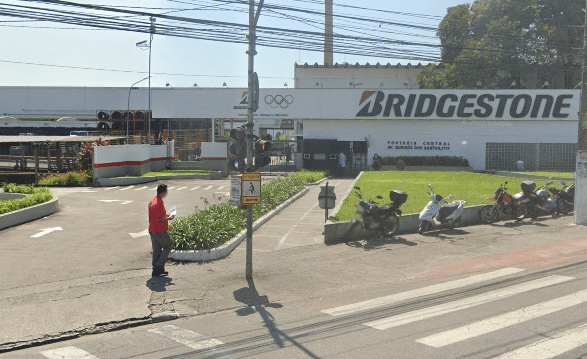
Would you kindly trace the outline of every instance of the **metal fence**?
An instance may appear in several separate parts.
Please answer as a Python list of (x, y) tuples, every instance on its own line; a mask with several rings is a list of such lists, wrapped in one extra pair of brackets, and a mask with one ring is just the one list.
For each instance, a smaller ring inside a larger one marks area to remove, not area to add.
[(515, 170), (515, 162), (520, 160), (524, 162), (525, 170), (530, 171), (551, 171), (570, 172), (575, 171), (577, 146), (576, 144), (560, 143), (527, 143), (523, 144), (519, 143), (486, 143), (486, 170)]

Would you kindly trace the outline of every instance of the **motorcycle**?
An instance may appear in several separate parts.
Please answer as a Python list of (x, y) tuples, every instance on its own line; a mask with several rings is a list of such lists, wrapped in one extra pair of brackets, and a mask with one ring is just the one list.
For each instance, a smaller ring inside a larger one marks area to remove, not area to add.
[(457, 227), (460, 223), (466, 201), (458, 200), (449, 203), (446, 201), (454, 199), (452, 195), (445, 199), (441, 196), (434, 193), (434, 187), (429, 184), (428, 186), (431, 191), (430, 195), (432, 199), (422, 211), (419, 216), (420, 224), (418, 233), (422, 234), (432, 228), (436, 228), (441, 229), (446, 228), (453, 229)]
[[(402, 215), (401, 206), (407, 202), (408, 194), (404, 192), (396, 190), (390, 191), (390, 199), (392, 203), (379, 207), (380, 203), (370, 199), (366, 201), (363, 198), (360, 187), (355, 187), (355, 194), (360, 200), (359, 204), (355, 206), (357, 209), (352, 221), (350, 231), (351, 233), (355, 226), (360, 224), (363, 229), (376, 232), (386, 237), (391, 237), (396, 233), (399, 226), (399, 217)], [(383, 196), (377, 196), (377, 199), (383, 200)]]
[(564, 188), (560, 189), (555, 187), (548, 188), (553, 197), (556, 203), (559, 213), (566, 215), (574, 211), (574, 205), (575, 185), (567, 186), (564, 180), (558, 183)]
[(480, 211), (479, 214), (481, 221), (487, 224), (494, 223), (502, 216), (506, 216), (519, 221), (524, 219), (528, 212), (528, 209), (523, 200), (523, 193), (520, 193), (513, 196), (507, 193), (508, 189), (507, 187), (508, 182), (507, 181), (494, 191), (494, 197), (487, 197), (486, 200), (491, 200), (495, 202), (491, 205), (484, 206)]
[(533, 181), (524, 181), (522, 184), (522, 188), (524, 196), (524, 202), (528, 207), (528, 213), (526, 217), (536, 218), (541, 215), (549, 215), (558, 216), (558, 207), (555, 199), (552, 198), (547, 187), (553, 183), (551, 181), (534, 192), (536, 185)]

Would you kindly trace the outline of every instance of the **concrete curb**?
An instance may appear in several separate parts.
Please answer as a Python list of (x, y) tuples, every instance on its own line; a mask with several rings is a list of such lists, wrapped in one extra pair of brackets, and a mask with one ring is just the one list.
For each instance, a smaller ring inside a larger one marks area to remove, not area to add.
[(313, 183), (308, 183), (308, 186), (316, 186), (321, 184), (325, 182), (326, 181), (332, 180), (334, 178), (332, 177), (325, 177), (327, 178), (323, 178), (323, 179)]
[[(472, 167), (459, 167), (437, 166), (406, 166), (404, 171), (422, 171), (445, 172), (472, 172), (474, 171)], [(399, 171), (396, 166), (383, 166), (377, 171)]]
[(364, 173), (364, 171), (362, 171), (356, 178), (342, 198), (335, 207), (332, 211), (332, 215), (328, 217), (330, 218), (329, 219), (327, 223), (332, 223), (331, 220), (332, 219), (337, 215), (338, 211), (342, 208), (344, 200), (349, 197), (349, 196), (352, 192), (353, 191), (356, 184), (360, 179)]
[[(243, 230), (234, 238), (220, 247), (209, 250), (191, 251), (178, 251), (172, 250), (169, 258), (180, 261), (203, 262), (221, 259), (227, 257), (246, 237), (246, 230)], [(310, 189), (310, 187), (305, 187), (302, 191), (290, 198), (270, 212), (256, 221), (253, 225), (253, 232), (294, 202), (306, 194)]]
[[(325, 224), (324, 231), (324, 244), (334, 244), (349, 240), (354, 240), (367, 238), (371, 238), (375, 235), (373, 232), (367, 231), (358, 226), (350, 234), (349, 231), (351, 222), (347, 222), (333, 223), (330, 221)], [(419, 214), (409, 214), (401, 217), (397, 234), (402, 234), (417, 233), (419, 226)], [(471, 226), (481, 224), (481, 221), (479, 217), (479, 210), (486, 205), (480, 205), (465, 208), (462, 216), (461, 227)]]
[(30, 207), (0, 215), (0, 230), (15, 226), (48, 216), (58, 211), (58, 197), (54, 196), (52, 200), (47, 202)]
[(96, 179), (99, 186), (107, 187), (118, 186), (124, 186), (140, 184), (164, 180), (174, 180), (195, 179), (214, 180), (218, 180), (222, 178), (221, 171), (216, 173), (209, 174), (203, 175), (188, 175), (166, 176), (140, 177), (127, 177), (105, 178), (100, 178)]
[[(546, 180), (546, 181), (550, 180), (550, 179), (551, 178), (542, 176), (520, 173), (515, 173), (504, 171), (495, 171), (495, 175), (497, 176), (515, 178), (525, 179), (540, 180)], [(559, 181), (575, 181), (575, 178), (554, 177), (553, 176), (551, 180)]]

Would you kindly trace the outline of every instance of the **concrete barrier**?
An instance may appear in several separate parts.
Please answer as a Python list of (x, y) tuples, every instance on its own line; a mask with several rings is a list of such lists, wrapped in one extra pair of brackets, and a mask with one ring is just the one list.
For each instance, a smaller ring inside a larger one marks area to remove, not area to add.
[[(349, 240), (353, 240), (371, 238), (375, 235), (374, 232), (364, 230), (360, 226), (356, 226), (350, 234), (349, 232), (352, 222), (344, 222), (334, 223), (329, 221), (325, 224), (324, 231), (324, 244), (334, 244)], [(402, 234), (417, 233), (419, 226), (419, 214), (411, 214), (400, 217), (400, 222), (397, 234), (400, 235)], [(479, 213), (480, 209), (486, 205), (480, 205), (465, 208), (461, 219), (461, 223), (460, 227), (464, 227), (481, 224)]]
[[(57, 212), (58, 208), (58, 198), (54, 197), (52, 200), (41, 204), (19, 210), (0, 215), (0, 230), (18, 225), (42, 218)], [(8, 194), (3, 194), (4, 195), (10, 195)]]
[(124, 186), (133, 185), (165, 180), (176, 180), (193, 179), (214, 180), (218, 180), (222, 178), (221, 172), (216, 172), (216, 173), (196, 175), (159, 176), (145, 177), (126, 177), (104, 178), (100, 178), (96, 179), (97, 185), (105, 187), (120, 186)]
[(4, 201), (17, 199), (21, 199), (27, 196), (26, 194), (16, 193), (8, 193), (0, 192), (0, 201)]

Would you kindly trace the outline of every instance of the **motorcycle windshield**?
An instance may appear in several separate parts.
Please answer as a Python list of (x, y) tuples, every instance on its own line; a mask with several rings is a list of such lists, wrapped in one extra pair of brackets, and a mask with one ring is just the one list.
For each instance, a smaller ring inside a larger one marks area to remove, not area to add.
[(420, 214), (419, 219), (422, 220), (429, 219), (433, 218), (436, 213), (442, 208), (439, 204), (436, 203), (431, 201), (428, 204), (422, 211)]

